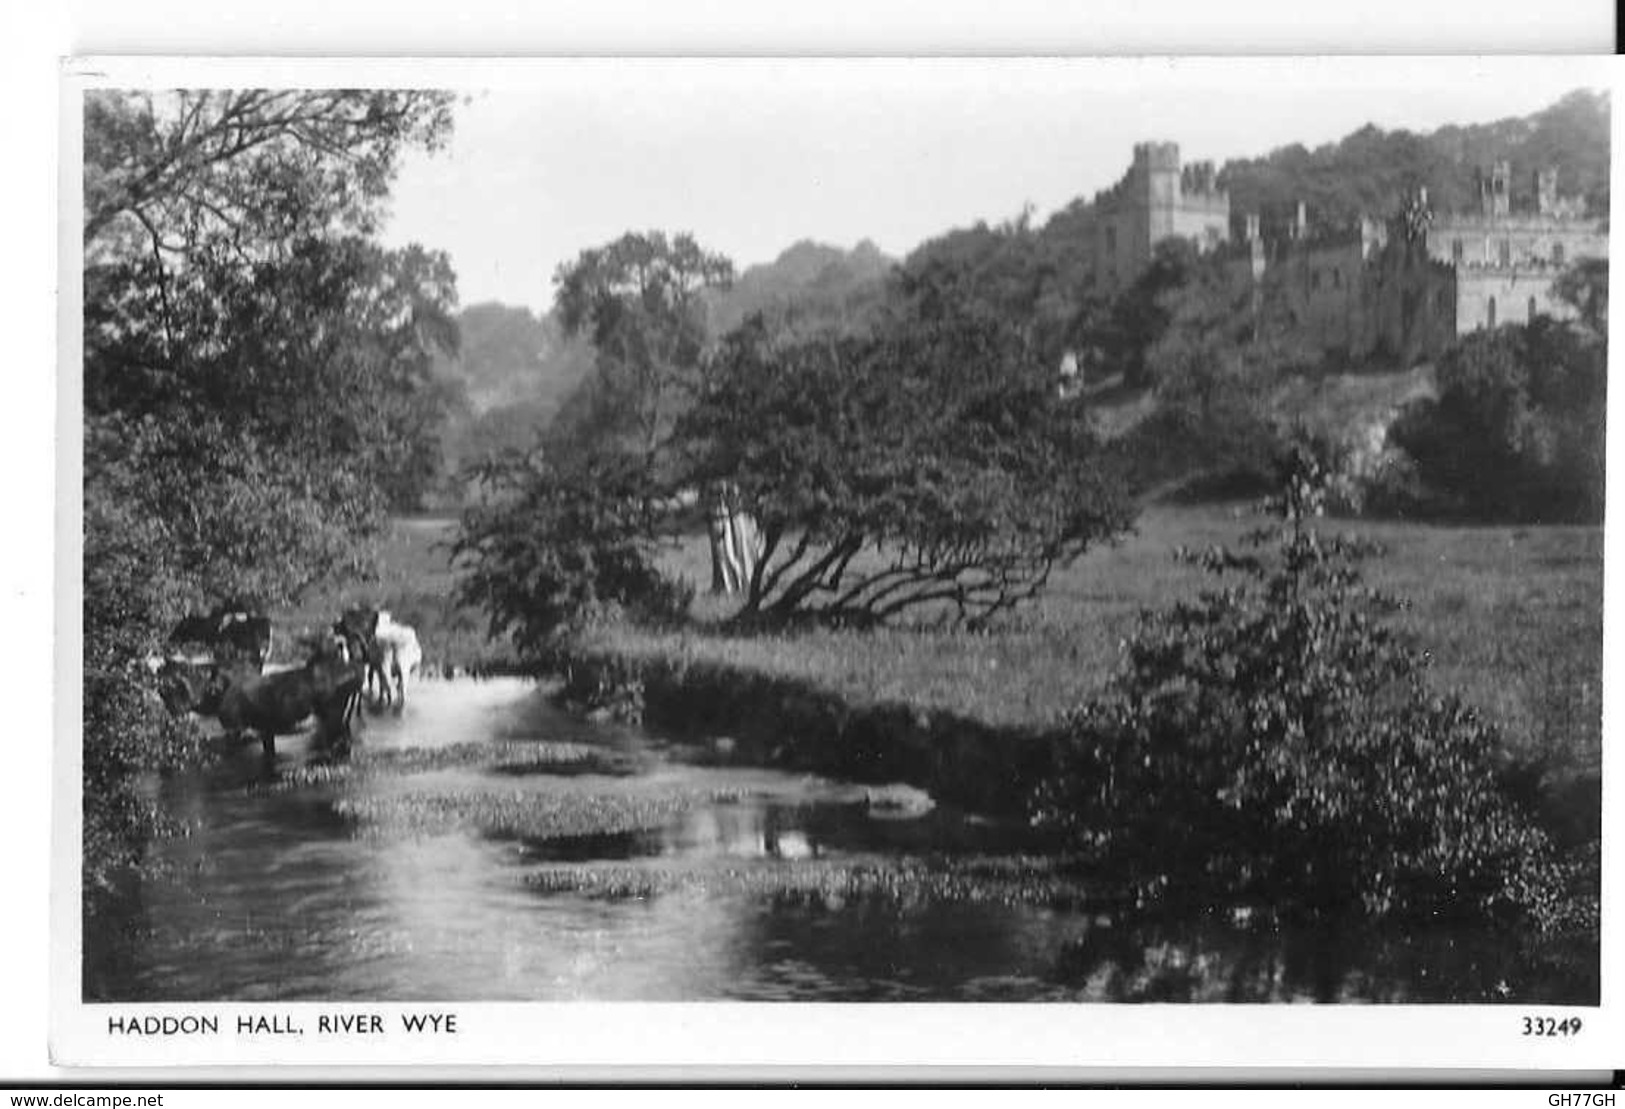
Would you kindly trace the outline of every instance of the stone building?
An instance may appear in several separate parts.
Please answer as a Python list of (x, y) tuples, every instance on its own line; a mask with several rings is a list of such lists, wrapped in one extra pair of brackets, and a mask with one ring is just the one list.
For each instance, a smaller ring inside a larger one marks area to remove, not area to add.
[(1503, 160), (1479, 176), (1480, 209), (1437, 218), (1428, 236), (1429, 255), (1452, 266), (1456, 274), (1456, 326), (1458, 333), (1509, 323), (1525, 323), (1539, 313), (1562, 318), (1573, 314), (1573, 308), (1551, 295), (1557, 277), (1579, 257), (1608, 257), (1607, 221), (1589, 217), (1582, 199), (1559, 196), (1557, 169), (1547, 168), (1535, 172), (1534, 211), (1513, 212), (1510, 202), (1511, 165)]
[(1574, 315), (1574, 308), (1552, 295), (1556, 279), (1579, 257), (1607, 258), (1607, 222), (1587, 216), (1582, 199), (1559, 197), (1557, 171), (1547, 168), (1536, 173), (1536, 210), (1515, 213), (1510, 206), (1510, 166), (1502, 161), (1480, 177), (1480, 210), (1435, 217), (1423, 189), (1396, 218), (1386, 223), (1363, 217), (1357, 230), (1310, 237), (1301, 203), (1292, 234), (1284, 243), (1266, 244), (1257, 239), (1258, 218), (1248, 216), (1249, 267), (1267, 295), (1278, 297), (1310, 340), (1334, 358), (1354, 363), (1378, 360), (1406, 366), (1438, 356), (1462, 333), (1507, 323), (1526, 323), (1539, 314), (1562, 318)]
[(1426, 196), (1423, 192), (1392, 222), (1363, 217), (1355, 230), (1312, 234), (1301, 203), (1288, 240), (1266, 245), (1257, 236), (1258, 218), (1247, 217), (1250, 269), (1262, 292), (1283, 308), (1306, 339), (1337, 361), (1355, 364), (1376, 360), (1408, 365), (1434, 356), (1454, 342), (1456, 289), (1454, 268), (1433, 259), (1428, 252)]
[(1169, 142), (1136, 143), (1129, 169), (1116, 185), (1095, 195), (1089, 238), (1093, 276), (1098, 286), (1115, 289), (1132, 281), (1147, 264), (1157, 243), (1180, 236), (1193, 242), (1201, 253), (1217, 249), (1230, 241), (1230, 206), (1228, 194), (1216, 186), (1216, 172), (1211, 161), (1181, 166), (1178, 144)]
[(1551, 293), (1558, 276), (1579, 257), (1608, 257), (1607, 221), (1589, 216), (1582, 198), (1560, 196), (1558, 170), (1544, 167), (1534, 174), (1534, 211), (1511, 209), (1511, 166), (1503, 160), (1479, 175), (1479, 205), (1477, 211), (1434, 216), (1421, 189), (1392, 220), (1363, 217), (1355, 228), (1313, 232), (1303, 203), (1281, 240), (1264, 241), (1257, 214), (1247, 214), (1243, 239), (1232, 240), (1230, 198), (1217, 184), (1212, 162), (1181, 164), (1178, 144), (1170, 142), (1136, 143), (1127, 173), (1111, 188), (1096, 194), (1081, 235), (1089, 272), (1097, 288), (1110, 293), (1132, 282), (1146, 267), (1158, 242), (1177, 237), (1191, 241), (1200, 253), (1220, 252), (1251, 275), (1261, 297), (1275, 298), (1310, 340), (1335, 359), (1353, 364), (1375, 361), (1407, 366), (1438, 356), (1462, 333), (1505, 323), (1525, 323), (1539, 313), (1564, 318), (1574, 310)]

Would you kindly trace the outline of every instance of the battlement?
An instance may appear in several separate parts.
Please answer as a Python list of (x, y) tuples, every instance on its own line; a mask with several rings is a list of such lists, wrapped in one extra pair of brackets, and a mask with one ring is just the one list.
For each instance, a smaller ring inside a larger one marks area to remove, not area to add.
[(1178, 172), (1180, 168), (1179, 145), (1173, 142), (1140, 142), (1133, 147), (1133, 165), (1136, 170)]

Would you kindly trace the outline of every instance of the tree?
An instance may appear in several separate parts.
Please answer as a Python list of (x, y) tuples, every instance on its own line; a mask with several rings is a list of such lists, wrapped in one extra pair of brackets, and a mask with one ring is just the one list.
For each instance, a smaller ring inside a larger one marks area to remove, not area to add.
[(1104, 331), (1096, 337), (1108, 362), (1122, 372), (1125, 385), (1142, 388), (1153, 383), (1151, 366), (1148, 360), (1151, 349), (1164, 335), (1173, 319), (1172, 294), (1190, 282), (1201, 264), (1194, 245), (1180, 236), (1158, 242), (1147, 266), (1132, 283), (1112, 300)]
[(1105, 691), (1070, 719), (1055, 774), (1034, 794), (1034, 820), (1067, 835), (1104, 881), (1120, 881), (1142, 898), (1208, 906), (1264, 899), (1287, 917), (1488, 921), (1507, 926), (1557, 927), (1575, 919), (1551, 842), (1501, 785), (1496, 732), (1456, 696), (1435, 694), (1426, 681), (1426, 659), (1383, 621), (1398, 603), (1363, 586), (1357, 565), (1373, 548), (1355, 539), (1322, 536), (1313, 524), (1323, 509), (1325, 470), (1313, 452), (1296, 446), (1283, 460), (1275, 523), (1251, 536), (1247, 552), (1221, 548), (1182, 554), (1227, 582), (1145, 617), (1126, 645), (1124, 665)]
[[(559, 267), (555, 309), (568, 332), (590, 334), (596, 354), (596, 371), (567, 402), (555, 425), (555, 441), (571, 452), (630, 450), (641, 454), (653, 480), (660, 480), (666, 442), (679, 414), (691, 403), (708, 339), (706, 292), (727, 287), (733, 281), (733, 265), (725, 256), (706, 252), (686, 233), (668, 240), (662, 232), (629, 233), (607, 246), (583, 252), (575, 263)], [(730, 543), (733, 538), (755, 534), (723, 488), (707, 486), (703, 491), (710, 528), (713, 592), (730, 592), (751, 568), (740, 563), (755, 554), (752, 545)]]
[(1607, 337), (1608, 259), (1580, 258), (1558, 278), (1553, 288), (1554, 295), (1575, 309), (1581, 322), (1599, 336)]
[(893, 325), (877, 335), (775, 344), (760, 326), (731, 335), (709, 368), (703, 393), (676, 429), (688, 482), (732, 485), (760, 523), (764, 550), (747, 587), (740, 620), (884, 621), (909, 610), (943, 608), (957, 619), (978, 625), (1042, 590), (1052, 569), (1127, 526), (1130, 512), (1114, 482), (1100, 469), (1097, 447), (1077, 408), (1058, 399), (1052, 372), (1023, 361), (1021, 337), (986, 321), (959, 320)]
[(133, 775), (185, 755), (196, 734), (151, 712), (150, 677), (139, 662), (181, 613), (229, 597), (267, 604), (290, 598), (314, 580), (361, 563), (357, 541), (378, 524), (389, 500), (409, 501), (423, 489), (438, 409), (428, 370), (435, 354), (455, 345), (454, 279), (444, 256), (416, 248), (386, 252), (371, 240), (399, 153), (408, 145), (436, 147), (450, 128), (450, 97), (432, 92), (186, 90), (164, 93), (94, 92), (85, 106), (85, 308), (84, 781), (87, 966), (96, 956), (90, 928), (114, 890), (133, 874), (160, 815), (134, 800)]
[(616, 441), (652, 459), (693, 390), (708, 337), (704, 291), (729, 285), (733, 277), (732, 263), (724, 256), (704, 251), (689, 234), (629, 233), (602, 247), (583, 251), (575, 262), (560, 266), (556, 276), (555, 311), (567, 333), (589, 335), (596, 354), (595, 372), (589, 380), (591, 402), (562, 433), (577, 440)]
[(1393, 425), (1389, 438), (1414, 459), (1421, 482), (1439, 499), (1434, 508), (1483, 520), (1558, 522), (1598, 522), (1602, 519), (1605, 486), (1606, 340), (1590, 330), (1542, 316), (1529, 325), (1510, 325), (1465, 336), (1440, 359), (1436, 369), (1438, 396), (1413, 402)]
[(452, 555), (461, 572), (457, 588), (461, 602), (485, 607), (493, 638), (512, 630), (516, 647), (524, 657), (544, 660), (560, 634), (574, 630), (613, 609), (648, 618), (669, 618), (683, 613), (693, 596), (679, 584), (669, 581), (653, 568), (661, 537), (662, 507), (647, 483), (647, 469), (640, 458), (627, 452), (601, 451), (552, 461), (542, 449), (507, 452), (476, 466), (477, 485), (487, 496), (465, 510)]

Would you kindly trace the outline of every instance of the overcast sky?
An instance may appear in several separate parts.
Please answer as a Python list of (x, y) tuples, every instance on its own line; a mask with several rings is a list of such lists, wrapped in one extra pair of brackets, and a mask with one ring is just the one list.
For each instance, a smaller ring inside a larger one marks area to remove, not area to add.
[(805, 238), (847, 247), (867, 237), (895, 256), (952, 227), (1007, 218), (1031, 202), (1041, 218), (1076, 197), (1109, 185), (1124, 172), (1136, 140), (1175, 140), (1185, 161), (1257, 155), (1284, 144), (1330, 142), (1370, 121), (1385, 129), (1430, 130), (1442, 124), (1482, 122), (1538, 111), (1575, 87), (1607, 84), (1606, 61), (1513, 59), (1153, 61), (1011, 60), (816, 61), (804, 60), (577, 60), (491, 71), (480, 89), (464, 76), (451, 146), (435, 156), (408, 155), (396, 186), (387, 238), (445, 249), (453, 257), (464, 305), (491, 299), (545, 309), (557, 265), (630, 229), (687, 230), (744, 269)]

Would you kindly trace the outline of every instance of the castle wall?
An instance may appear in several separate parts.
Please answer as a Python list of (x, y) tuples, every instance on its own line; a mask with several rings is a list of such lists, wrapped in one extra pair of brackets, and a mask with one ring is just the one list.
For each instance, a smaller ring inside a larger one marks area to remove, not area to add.
[(1360, 292), (1364, 265), (1359, 241), (1287, 248), (1275, 264), (1278, 295), (1284, 297), (1284, 303), (1306, 340), (1327, 351), (1357, 358), (1365, 328), (1365, 312)]
[(1573, 318), (1576, 314), (1573, 307), (1553, 295), (1553, 288), (1561, 272), (1554, 267), (1467, 268), (1457, 272), (1456, 325), (1458, 334), (1488, 327), (1528, 323), (1532, 313), (1562, 319)]
[(1456, 334), (1457, 295), (1454, 268), (1432, 261), (1421, 241), (1363, 235), (1340, 240), (1285, 248), (1269, 268), (1268, 295), (1280, 297), (1304, 338), (1333, 357), (1357, 363), (1377, 359), (1405, 367), (1438, 355), (1453, 342)]
[(1522, 267), (1545, 265), (1561, 269), (1580, 257), (1607, 257), (1609, 236), (1598, 221), (1528, 215), (1495, 219), (1448, 217), (1436, 219), (1428, 235), (1428, 251), (1438, 261), (1465, 266)]

